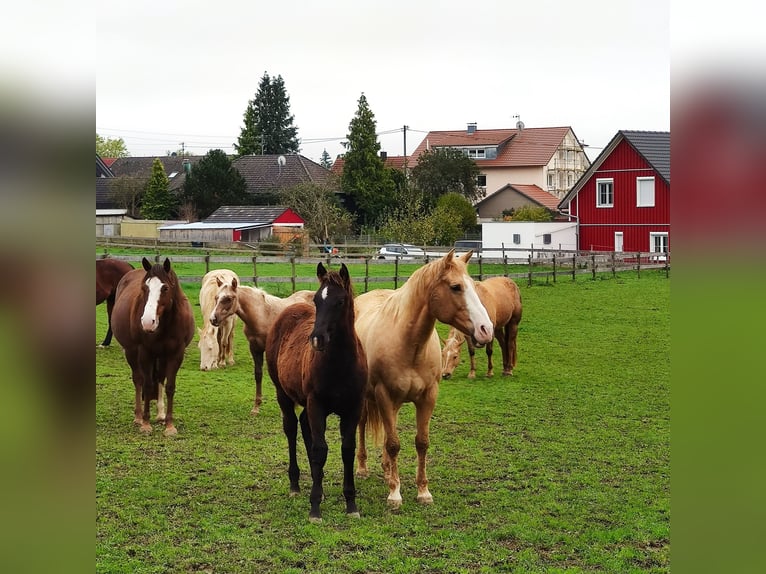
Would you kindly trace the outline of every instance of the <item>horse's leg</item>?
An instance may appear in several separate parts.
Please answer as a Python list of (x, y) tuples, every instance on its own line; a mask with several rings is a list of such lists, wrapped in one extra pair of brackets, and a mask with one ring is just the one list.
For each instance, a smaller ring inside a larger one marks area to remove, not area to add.
[(476, 375), (475, 352), (475, 348), (471, 340), (467, 336), (466, 340), (470, 361), (470, 369), (467, 378), (474, 379)]
[(322, 522), (320, 504), (323, 498), (323, 485), (324, 467), (326, 463), (328, 448), (325, 437), (327, 411), (309, 395), (304, 413), (308, 412), (308, 430), (302, 420), (302, 430), (305, 434), (306, 430), (310, 431), (311, 448), (309, 455), (312, 479), (312, 487), (310, 495), (310, 504), (309, 521), (314, 522)]
[(157, 403), (157, 413), (155, 421), (158, 422), (165, 422), (167, 417), (167, 412), (165, 398), (165, 387), (164, 383), (167, 371), (166, 361), (162, 359), (158, 359), (155, 371), (155, 378), (157, 386), (157, 393), (156, 397)]
[(142, 374), (142, 387), (141, 392), (143, 400), (143, 409), (140, 428), (141, 432), (148, 433), (152, 433), (152, 427), (150, 423), (150, 402), (154, 397), (153, 392), (156, 388), (155, 370), (156, 368), (154, 360), (144, 356), (141, 362)]
[(434, 385), (424, 396), (419, 402), (415, 403), (416, 411), (416, 421), (417, 427), (415, 443), (418, 461), (416, 475), (416, 483), (418, 491), (417, 497), (417, 501), (422, 504), (432, 504), (433, 498), (428, 488), (428, 482), (426, 470), (426, 463), (427, 453), (430, 442), (429, 434), (430, 420), (435, 406), (438, 390), (438, 386)]
[(277, 400), (282, 412), (282, 424), (283, 430), (288, 442), (289, 461), (288, 474), (290, 485), (290, 495), (293, 496), (300, 492), (299, 480), (300, 474), (300, 470), (297, 461), (297, 434), (298, 420), (295, 414), (295, 405), (291, 399), (282, 391), (277, 381), (275, 381)]
[(262, 350), (254, 349), (254, 344), (250, 343), (251, 351), (254, 363), (254, 371), (255, 389), (254, 404), (250, 414), (255, 415), (259, 413), (262, 402), (262, 383), (263, 373), (264, 351)]
[(357, 459), (357, 465), (356, 476), (362, 478), (367, 478), (369, 475), (369, 470), (367, 466), (366, 432), (367, 416), (367, 408), (365, 403), (362, 410), (358, 425), (358, 446), (356, 455)]
[(225, 337), (226, 341), (226, 347), (225, 360), (227, 365), (232, 365), (235, 363), (234, 356), (234, 345), (233, 341), (234, 335), (234, 323), (232, 319), (227, 327), (227, 336)]
[[(177, 373), (181, 366), (183, 359), (183, 353), (178, 357), (172, 357), (167, 359), (165, 369), (165, 390), (167, 397), (167, 406), (165, 420), (165, 436), (172, 436), (177, 434), (177, 430), (174, 424), (173, 413), (174, 401), (174, 397)], [(163, 387), (160, 383), (158, 387)]]
[(492, 358), (493, 354), (494, 340), (486, 344), (486, 353), (488, 365), (487, 370), (487, 377), (492, 377), (494, 373), (493, 368), (493, 363)]
[(143, 383), (143, 374), (138, 359), (138, 351), (134, 349), (130, 350), (126, 349), (125, 354), (126, 359), (131, 369), (131, 375), (135, 391), (134, 414), (134, 424), (138, 425), (142, 425), (143, 421), (142, 414), (142, 408), (141, 404)]
[(503, 375), (513, 375), (513, 369), (516, 365), (517, 361), (517, 338), (519, 325), (519, 321), (514, 317), (506, 327), (506, 334), (508, 349), (508, 366), (504, 370)]
[(402, 503), (402, 498), (400, 490), (400, 482), (398, 468), (398, 454), (400, 450), (400, 442), (396, 425), (399, 406), (394, 404), (383, 384), (378, 384), (375, 389), (375, 399), (379, 409), (385, 433), (385, 437), (382, 466), (389, 488), (389, 495), (387, 499), (388, 506), (393, 509), (398, 509)]
[(340, 417), (340, 428), (342, 440), (341, 452), (344, 469), (343, 488), (343, 492), (346, 503), (346, 514), (357, 519), (360, 515), (356, 503), (356, 492), (354, 478), (354, 462), (356, 446), (356, 430), (358, 426), (360, 413), (357, 412), (352, 414), (347, 414)]
[(112, 312), (115, 302), (115, 298), (112, 296), (106, 299), (108, 322), (108, 328), (104, 339), (100, 346), (102, 347), (106, 347), (110, 345), (113, 335), (111, 325), (111, 320)]

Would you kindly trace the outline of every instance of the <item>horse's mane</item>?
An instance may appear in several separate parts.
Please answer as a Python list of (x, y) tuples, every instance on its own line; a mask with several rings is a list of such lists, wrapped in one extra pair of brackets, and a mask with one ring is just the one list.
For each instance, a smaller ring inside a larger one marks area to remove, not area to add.
[(443, 258), (429, 262), (416, 270), (407, 280), (402, 286), (395, 290), (391, 297), (383, 304), (388, 307), (388, 311), (395, 313), (400, 309), (408, 307), (408, 303), (411, 299), (426, 300), (429, 295), (428, 291), (434, 280), (448, 268), (457, 264), (458, 259), (453, 257), (452, 261), (446, 263)]
[(351, 279), (349, 276), (348, 284), (346, 285), (343, 280), (339, 272), (334, 270), (329, 270), (326, 275), (324, 280), (331, 284), (343, 288), (353, 299), (354, 293)]
[(178, 290), (180, 287), (177, 276), (173, 268), (168, 271), (165, 270), (163, 264), (158, 263), (154, 263), (151, 268), (147, 273), (148, 275), (155, 276), (161, 278), (166, 277), (167, 281), (174, 289)]

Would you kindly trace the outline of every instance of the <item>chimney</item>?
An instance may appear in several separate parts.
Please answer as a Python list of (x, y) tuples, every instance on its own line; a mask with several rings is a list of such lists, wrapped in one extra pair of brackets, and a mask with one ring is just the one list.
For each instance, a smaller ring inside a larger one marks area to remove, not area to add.
[(182, 163), (185, 174), (188, 175), (191, 173), (191, 164), (190, 160), (186, 159), (184, 159)]
[(387, 159), (387, 152), (385, 151), (380, 151), (380, 158), (384, 163)]
[(467, 124), (467, 134), (470, 135), (474, 134), (476, 130), (477, 124), (476, 122), (472, 122)]

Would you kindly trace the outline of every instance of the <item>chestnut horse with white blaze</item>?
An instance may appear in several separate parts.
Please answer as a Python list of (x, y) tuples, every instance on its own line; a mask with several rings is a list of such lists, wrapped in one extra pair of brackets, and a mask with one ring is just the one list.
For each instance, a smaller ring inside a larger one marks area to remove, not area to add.
[[(494, 277), (476, 283), (476, 290), (489, 315), (494, 327), (494, 336), (497, 340), (501, 349), (503, 364), (503, 376), (511, 376), (517, 363), (517, 339), (519, 324), (522, 318), (522, 305), (520, 293), (517, 284), (509, 278), (501, 277)], [(449, 379), (460, 361), (460, 350), (463, 343), (467, 343), (470, 360), (469, 380), (476, 377), (475, 347), (470, 339), (466, 340), (465, 336), (452, 326), (442, 348), (442, 378)], [(493, 377), (493, 366), (492, 357), (494, 344), (491, 340), (486, 346), (488, 365), (487, 377)]]
[(443, 257), (427, 264), (415, 271), (403, 286), (395, 290), (378, 289), (356, 297), (356, 329), (366, 352), (369, 372), (364, 408), (359, 428), (358, 475), (368, 476), (365, 434), (367, 427), (376, 438), (382, 427), (385, 437), (381, 464), (389, 487), (388, 505), (397, 509), (402, 503), (398, 465), (400, 445), (397, 427), (398, 412), (404, 403), (411, 402), (415, 405), (417, 426), (415, 442), (418, 462), (416, 477), (418, 502), (426, 504), (434, 502), (428, 487), (426, 468), (430, 421), (436, 402), (441, 375), (440, 346), (435, 326), (437, 320), (456, 327), (479, 344), (485, 344), (492, 340), (493, 332), (491, 321), (475, 290), (474, 282), (467, 272), (467, 263), (473, 252), (469, 251), (457, 258), (452, 250)]
[[(185, 350), (193, 338), (195, 327), (192, 306), (183, 291), (168, 258), (161, 264), (152, 264), (144, 257), (142, 263), (143, 268), (130, 271), (123, 277), (118, 286), (112, 317), (114, 336), (124, 349), (126, 359), (131, 369), (135, 392), (134, 422), (139, 425), (142, 432), (152, 432), (150, 421), (150, 400), (157, 399), (157, 420), (165, 423), (165, 435), (175, 435), (177, 431), (173, 421), (173, 404), (177, 374), (183, 361)], [(167, 398), (167, 409), (163, 399), (163, 389)], [(142, 398), (144, 404), (142, 412), (141, 405)]]
[(266, 349), (266, 338), (273, 323), (284, 308), (296, 302), (312, 302), (315, 292), (308, 290), (301, 290), (284, 299), (270, 294), (259, 288), (241, 285), (235, 277), (230, 283), (219, 282), (215, 298), (215, 306), (210, 314), (210, 323), (217, 327), (224, 321), (236, 314), (244, 323), (244, 333), (249, 343), (250, 350), (254, 363), (255, 397), (251, 414), (258, 414), (262, 402), (262, 386), (264, 354)]
[(210, 316), (216, 304), (216, 294), (220, 286), (224, 284), (231, 285), (232, 281), (239, 279), (235, 272), (227, 269), (217, 269), (209, 272), (203, 277), (199, 295), (200, 304), (203, 321), (203, 327), (198, 329), (199, 339), (198, 346), (200, 350), (200, 370), (207, 371), (234, 364), (234, 331), (237, 318), (234, 314), (224, 320), (217, 326), (210, 324)]

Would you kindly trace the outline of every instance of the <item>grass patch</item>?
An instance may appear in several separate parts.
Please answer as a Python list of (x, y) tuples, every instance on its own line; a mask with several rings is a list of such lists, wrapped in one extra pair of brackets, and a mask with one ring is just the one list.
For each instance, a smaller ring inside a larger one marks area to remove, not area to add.
[[(133, 385), (119, 345), (96, 351), (96, 502), (96, 571), (100, 573), (237, 572), (415, 572), (567, 572), (669, 572), (669, 282), (660, 271), (599, 281), (586, 280), (528, 287), (519, 281), (525, 309), (519, 335), (519, 362), (512, 378), (487, 378), (484, 351), (477, 350), (477, 379), (467, 380), (467, 351), (451, 380), (443, 381), (432, 421), (428, 473), (435, 504), (426, 508), (415, 503), (414, 407), (405, 404), (400, 413), (402, 508), (396, 512), (387, 510), (378, 448), (371, 448), (370, 478), (356, 481), (362, 519), (348, 520), (344, 511), (337, 417), (328, 418), (329, 453), (325, 473), (324, 524), (316, 526), (307, 522), (310, 479), (305, 453), (299, 444), (302, 494), (288, 497), (287, 449), (273, 387), (266, 376), (261, 415), (249, 416), (253, 395), (252, 361), (240, 326), (235, 334), (237, 364), (224, 370), (201, 373), (195, 337), (179, 374), (175, 413), (179, 436), (168, 440), (158, 430), (143, 437), (132, 424)], [(97, 308), (96, 343), (101, 342), (107, 326), (104, 306)], [(198, 285), (185, 285), (199, 324)]]

